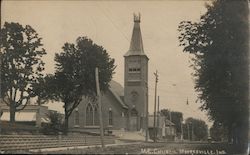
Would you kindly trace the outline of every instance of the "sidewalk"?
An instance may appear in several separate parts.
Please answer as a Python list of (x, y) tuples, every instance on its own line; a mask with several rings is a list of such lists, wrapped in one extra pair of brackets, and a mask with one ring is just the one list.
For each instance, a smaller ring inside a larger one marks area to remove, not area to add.
[[(101, 145), (92, 145), (88, 146), (84, 145), (86, 146), (81, 146), (65, 147), (50, 148), (38, 149), (33, 149), (29, 150), (29, 152), (34, 153), (45, 152), (60, 151), (75, 149), (83, 149), (97, 147), (101, 147)], [(106, 144), (105, 147), (117, 146), (124, 145), (139, 144), (143, 142), (137, 142), (125, 143), (121, 141), (117, 140), (116, 140), (115, 144)]]
[[(143, 132), (139, 131), (128, 131), (115, 130), (113, 131), (113, 135), (114, 135), (119, 139), (117, 140), (130, 141), (138, 141), (145, 142), (145, 136)], [(150, 138), (149, 141), (152, 141)]]

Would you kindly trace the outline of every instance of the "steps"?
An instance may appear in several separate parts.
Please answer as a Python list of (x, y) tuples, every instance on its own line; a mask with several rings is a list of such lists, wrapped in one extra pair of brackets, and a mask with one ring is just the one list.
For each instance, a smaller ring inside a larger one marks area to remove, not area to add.
[[(0, 135), (0, 151), (21, 150), (39, 149), (48, 148), (64, 147), (81, 146), (100, 145), (100, 137), (98, 136), (62, 136), (60, 139), (58, 136), (54, 136), (34, 135)], [(115, 142), (114, 138), (112, 137), (105, 136), (104, 139), (104, 143), (107, 144), (114, 144)]]

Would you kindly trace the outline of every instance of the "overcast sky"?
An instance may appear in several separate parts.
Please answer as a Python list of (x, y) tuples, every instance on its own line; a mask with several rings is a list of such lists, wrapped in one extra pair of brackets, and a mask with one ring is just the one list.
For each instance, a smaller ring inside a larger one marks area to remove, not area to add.
[[(159, 1), (70, 1), (29, 1), (10, 1), (6, 0), (2, 2), (2, 25), (5, 21), (10, 22), (17, 22), (23, 25), (31, 25), (38, 33), (41, 38), (48, 55), (43, 58), (46, 64), (46, 73), (54, 73), (54, 56), (56, 52), (60, 52), (62, 47), (65, 42), (69, 42), (74, 43), (77, 37), (82, 36), (86, 36), (93, 40), (96, 44), (103, 46), (109, 53), (111, 57), (115, 59), (117, 67), (115, 71), (114, 80), (123, 85), (124, 79), (124, 60), (123, 55), (128, 51), (133, 27), (133, 13), (141, 12), (141, 28), (145, 52), (149, 58), (149, 112), (153, 113), (154, 97), (154, 73), (157, 69), (159, 73), (158, 94), (160, 97), (160, 109), (167, 108), (176, 111), (183, 112), (185, 118), (190, 117), (200, 118), (207, 121), (206, 113), (199, 110), (200, 103), (196, 103), (197, 96), (194, 90), (194, 80), (191, 74), (194, 71), (190, 67), (190, 55), (182, 52), (182, 47), (178, 47), (178, 24), (184, 20), (198, 21), (199, 17), (205, 12), (204, 1), (173, 0)], [(63, 111), (60, 104), (50, 104), (49, 108)], [(188, 97), (189, 105), (186, 104)]]

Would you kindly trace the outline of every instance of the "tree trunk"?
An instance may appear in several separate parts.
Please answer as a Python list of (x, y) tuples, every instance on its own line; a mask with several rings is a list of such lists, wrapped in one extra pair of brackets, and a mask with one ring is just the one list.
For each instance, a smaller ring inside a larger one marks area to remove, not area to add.
[(64, 127), (64, 134), (67, 135), (68, 133), (68, 121), (69, 117), (66, 110), (65, 109), (65, 114)]
[(231, 126), (227, 128), (228, 130), (228, 143), (232, 143), (233, 141), (233, 135), (232, 137), (233, 133), (232, 130), (232, 126)]
[(248, 149), (248, 121), (249, 120), (245, 119), (237, 126), (236, 135), (237, 133), (237, 137), (239, 148), (243, 153), (245, 150), (245, 153)]
[(9, 109), (10, 107), (10, 122), (11, 124), (15, 123), (15, 116), (16, 110), (15, 103), (13, 102), (11, 103)]
[(232, 128), (233, 134), (232, 133), (233, 137), (233, 144), (236, 145), (238, 144), (238, 139), (237, 126), (235, 126)]

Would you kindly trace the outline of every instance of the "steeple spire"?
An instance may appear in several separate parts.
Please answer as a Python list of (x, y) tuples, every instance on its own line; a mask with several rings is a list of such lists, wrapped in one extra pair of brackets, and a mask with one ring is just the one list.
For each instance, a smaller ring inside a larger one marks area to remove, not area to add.
[(141, 18), (140, 12), (137, 16), (134, 12), (134, 22), (139, 22), (140, 24), (140, 16)]
[(132, 36), (130, 44), (130, 47), (128, 51), (125, 55), (125, 56), (136, 55), (145, 55), (143, 47), (143, 43), (142, 38), (140, 27), (141, 16), (140, 13), (138, 15), (134, 14), (134, 25), (133, 29)]

